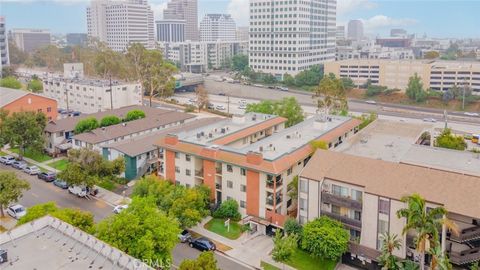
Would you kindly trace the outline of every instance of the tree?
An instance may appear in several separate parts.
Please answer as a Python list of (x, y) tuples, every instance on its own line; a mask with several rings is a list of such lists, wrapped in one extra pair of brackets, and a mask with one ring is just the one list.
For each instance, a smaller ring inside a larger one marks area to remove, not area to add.
[(380, 94), (383, 93), (387, 90), (387, 87), (382, 86), (370, 85), (369, 85), (366, 90), (365, 95), (368, 97), (372, 97)]
[(209, 98), (208, 93), (204, 87), (202, 86), (197, 86), (195, 90), (196, 97), (196, 101), (199, 112), (200, 112), (201, 109), (206, 108), (207, 108), (209, 102)]
[(169, 217), (160, 210), (157, 207), (151, 198), (146, 198), (134, 197), (128, 208), (117, 215), (113, 215), (98, 223), (95, 229), (98, 238), (116, 247), (130, 255), (141, 260), (146, 260), (158, 263), (158, 265), (169, 265), (172, 261), (171, 252), (178, 241), (177, 235), (180, 231), (177, 221), (173, 218)]
[(355, 88), (356, 86), (351, 78), (347, 77), (341, 77), (340, 80), (341, 80), (343, 84), (345, 89), (348, 90)]
[(37, 79), (32, 79), (28, 84), (27, 89), (35, 93), (42, 92), (43, 90), (43, 85), (41, 81)]
[(30, 189), (30, 184), (25, 180), (17, 178), (16, 174), (14, 172), (0, 171), (0, 207), (1, 217), (5, 217), (4, 211), (3, 209), (7, 207), (11, 204), (18, 201), (22, 196), (23, 191)]
[(414, 76), (410, 77), (406, 91), (406, 95), (412, 100), (416, 102), (422, 102), (426, 99), (427, 95), (426, 92), (423, 87), (423, 83), (421, 82), (421, 78), (419, 77), (417, 73), (415, 73)]
[(300, 236), (302, 233), (302, 227), (295, 218), (289, 218), (285, 221), (284, 226), (284, 230), (287, 235), (296, 234), (294, 235)]
[(430, 264), (430, 269), (435, 270), (451, 270), (452, 268), (452, 264), (451, 264), (447, 255), (445, 252), (442, 252), (439, 241), (437, 242), (434, 247), (430, 248), (428, 252), (432, 257)]
[(196, 260), (193, 260), (187, 259), (183, 261), (182, 262), (179, 267), (179, 270), (221, 270), (216, 266), (217, 262), (212, 251), (207, 251), (209, 252), (203, 252), (198, 256)]
[(425, 266), (425, 252), (429, 250), (429, 247), (435, 247), (435, 245), (439, 240), (439, 231), (442, 225), (447, 227), (455, 233), (458, 231), (454, 223), (449, 220), (445, 217), (447, 213), (446, 209), (442, 207), (438, 207), (427, 210), (425, 200), (418, 194), (411, 194), (413, 195), (403, 197), (401, 201), (405, 203), (407, 207), (397, 211), (397, 218), (406, 218), (406, 223), (403, 229), (402, 233), (405, 234), (410, 230), (415, 230), (417, 234), (415, 241), (416, 248), (420, 255), (420, 269), (423, 270)]
[(136, 110), (138, 109), (129, 111), (124, 119), (125, 122), (131, 121), (139, 119), (144, 118), (146, 117), (145, 112), (141, 110)]
[(313, 98), (316, 99), (317, 107), (319, 109), (323, 108), (326, 114), (334, 113), (338, 113), (344, 111), (348, 111), (348, 106), (346, 94), (345, 89), (341, 80), (334, 78), (330, 76), (325, 76), (320, 82), (314, 93)]
[(328, 150), (329, 148), (329, 146), (327, 142), (325, 141), (319, 140), (313, 141), (311, 141), (310, 144), (314, 150), (315, 152), (317, 149)]
[(323, 66), (317, 65), (310, 67), (310, 69), (302, 71), (295, 76), (295, 84), (300, 87), (303, 86), (313, 86), (318, 85), (324, 74)]
[(100, 127), (104, 127), (121, 123), (121, 119), (114, 115), (108, 115), (104, 117), (103, 117), (100, 122)]
[(276, 101), (266, 100), (256, 103), (247, 104), (246, 112), (254, 112), (268, 114), (272, 114), (287, 118), (286, 127), (289, 127), (303, 121), (304, 117), (303, 110), (294, 97), (286, 97), (280, 101)]
[(55, 202), (46, 202), (48, 203), (38, 204), (27, 209), (27, 214), (20, 219), (17, 224), (18, 225), (24, 224), (37, 219), (46, 215), (50, 215), (70, 224), (86, 232), (92, 232), (94, 222), (93, 213), (83, 211), (78, 209), (66, 208), (58, 208)]
[(443, 130), (441, 134), (436, 138), (434, 145), (437, 147), (464, 151), (467, 147), (467, 145), (463, 136), (456, 136), (450, 132), (452, 131), (448, 128)]
[(103, 78), (109, 78), (110, 76), (117, 77), (122, 77), (122, 74), (127, 65), (123, 65), (124, 60), (124, 56), (119, 53), (114, 51), (105, 45), (104, 44), (100, 44), (97, 52), (94, 58), (94, 65), (95, 73), (99, 75)]
[(18, 81), (15, 77), (11, 76), (7, 77), (0, 79), (0, 86), (3, 87), (15, 89), (21, 89), (22, 85), (20, 81)]
[(242, 54), (238, 54), (232, 57), (232, 68), (234, 71), (241, 72), (246, 68), (244, 67), (248, 67), (248, 61), (249, 63), (248, 55)]
[(381, 265), (383, 270), (393, 270), (402, 269), (401, 263), (398, 262), (397, 257), (392, 253), (401, 247), (401, 241), (396, 234), (392, 235), (385, 233), (381, 235), (382, 246), (381, 247), (381, 254), (379, 258), (379, 265)]
[(287, 73), (285, 73), (283, 77), (283, 84), (284, 84), (288, 86), (293, 86), (295, 85), (295, 81), (294, 77)]
[(44, 139), (43, 134), (47, 121), (45, 114), (40, 112), (24, 111), (15, 112), (6, 118), (4, 126), (4, 142), (10, 144), (11, 147), (19, 147), (19, 153), (20, 159), (24, 154), (24, 153), (27, 148), (35, 152), (42, 152), (44, 145)]
[(305, 224), (303, 228), (303, 233), (301, 247), (314, 256), (325, 259), (337, 260), (340, 257), (347, 251), (350, 235), (348, 231), (344, 229), (342, 223), (324, 216), (318, 218)]
[(287, 236), (282, 236), (282, 234), (278, 229), (273, 240), (274, 244), (274, 247), (272, 251), (272, 258), (277, 262), (282, 262), (284, 267), (285, 262), (289, 260), (295, 251), (297, 247), (298, 240), (296, 234), (291, 234)]
[(425, 59), (435, 59), (440, 57), (440, 56), (439, 52), (435, 51), (429, 51), (425, 53), (424, 56)]
[(219, 208), (213, 213), (213, 217), (218, 218), (227, 219), (231, 219), (235, 221), (237, 221), (241, 219), (241, 215), (239, 212), (239, 207), (238, 202), (232, 199), (228, 199), (228, 200), (222, 202)]
[(75, 134), (81, 134), (81, 133), (90, 131), (99, 127), (100, 126), (97, 119), (94, 117), (87, 117), (87, 118), (80, 120), (76, 125), (74, 131)]
[(28, 53), (25, 52), (21, 50), (17, 47), (15, 42), (13, 40), (9, 40), (8, 43), (8, 50), (10, 62), (13, 65), (18, 65), (22, 64), (26, 61), (28, 57)]

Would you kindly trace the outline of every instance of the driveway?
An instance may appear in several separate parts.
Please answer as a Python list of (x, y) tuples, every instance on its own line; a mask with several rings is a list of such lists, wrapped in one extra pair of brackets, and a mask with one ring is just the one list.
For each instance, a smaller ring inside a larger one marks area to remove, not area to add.
[(251, 265), (259, 268), (262, 258), (268, 257), (271, 250), (273, 249), (274, 245), (271, 237), (264, 235), (258, 235), (253, 238), (246, 241), (242, 241), (241, 245), (236, 245), (233, 249), (226, 252), (226, 254), (230, 256), (238, 259), (243, 262), (247, 262)]

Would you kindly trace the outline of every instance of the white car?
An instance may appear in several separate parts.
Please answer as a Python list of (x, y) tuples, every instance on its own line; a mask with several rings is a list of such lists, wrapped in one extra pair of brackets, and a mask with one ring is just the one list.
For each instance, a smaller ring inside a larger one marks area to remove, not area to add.
[(434, 123), (437, 121), (433, 118), (424, 118), (423, 121), (426, 122), (430, 122)]
[(465, 112), (464, 115), (471, 116), (479, 116), (479, 114), (477, 113), (469, 112)]
[(5, 165), (9, 165), (13, 164), (14, 161), (15, 163), (15, 158), (13, 156), (7, 155), (8, 156), (4, 156), (0, 157), (0, 163), (7, 164)]
[(16, 219), (20, 219), (22, 217), (26, 215), (27, 211), (24, 206), (23, 206), (19, 204), (15, 204), (17, 205), (13, 205), (7, 208), (7, 213), (12, 217)]
[(376, 104), (376, 101), (372, 100), (367, 100), (366, 103), (371, 104)]
[(239, 101), (239, 104), (244, 105), (248, 104), (246, 103), (248, 102), (244, 99), (243, 99)]
[(118, 205), (114, 207), (113, 212), (116, 214), (118, 214), (123, 211), (123, 210), (128, 208), (128, 205)]
[(39, 168), (36, 166), (28, 166), (23, 169), (24, 172), (29, 174), (30, 175), (35, 175), (40, 173), (41, 172)]
[(279, 87), (278, 89), (282, 91), (289, 91), (288, 87)]
[(225, 106), (221, 105), (217, 105), (215, 108), (217, 109), (215, 110), (225, 110)]
[(245, 104), (241, 104), (241, 106), (240, 104), (238, 108), (241, 109), (245, 110), (247, 107)]
[(79, 197), (85, 197), (89, 192), (87, 187), (83, 186), (70, 186), (68, 189), (69, 193), (76, 195)]

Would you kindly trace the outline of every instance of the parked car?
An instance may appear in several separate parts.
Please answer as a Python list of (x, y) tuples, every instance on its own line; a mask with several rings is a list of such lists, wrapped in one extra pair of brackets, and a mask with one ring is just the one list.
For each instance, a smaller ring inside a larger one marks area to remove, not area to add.
[(464, 115), (471, 116), (479, 116), (479, 114), (478, 113), (470, 112), (465, 112)]
[(188, 230), (183, 230), (178, 236), (179, 240), (183, 243), (190, 241), (192, 237)]
[(434, 123), (437, 121), (433, 118), (424, 118), (423, 121), (426, 122), (430, 122)]
[(68, 187), (69, 194), (70, 193), (76, 195), (79, 197), (83, 197), (87, 196), (88, 193), (89, 195), (89, 191), (88, 187), (82, 186), (74, 186), (76, 185)]
[(225, 106), (221, 105), (217, 105), (215, 108), (217, 109), (215, 110), (225, 110)]
[(5, 156), (0, 157), (0, 163), (2, 163), (6, 165), (11, 165), (14, 161), (15, 163), (15, 158), (13, 156), (9, 155)]
[(23, 206), (19, 204), (15, 204), (7, 208), (7, 213), (12, 217), (16, 219), (19, 219), (25, 215), (26, 215), (27, 211)]
[(216, 249), (216, 245), (211, 241), (208, 239), (204, 237), (200, 237), (190, 242), (189, 245), (190, 247), (195, 248), (201, 251), (213, 251)]
[(12, 163), (12, 167), (16, 168), (17, 169), (22, 170), (26, 167), (27, 167), (28, 164), (24, 161), (15, 161)]
[(128, 205), (124, 204), (120, 205), (118, 205), (114, 207), (113, 212), (116, 214), (118, 214), (125, 209), (129, 208), (128, 207)]
[(40, 169), (36, 166), (28, 166), (23, 169), (24, 172), (30, 175), (35, 175), (41, 173)]
[(275, 86), (269, 85), (271, 86), (266, 87), (269, 89), (275, 89)]
[(207, 106), (207, 108), (212, 110), (216, 108), (215, 107), (214, 104), (210, 103), (208, 103)]
[(367, 102), (365, 103), (372, 104), (376, 104), (376, 101), (372, 100), (368, 100), (364, 102)]
[(289, 91), (288, 87), (278, 87), (279, 90), (284, 91)]
[(222, 92), (217, 95), (221, 96), (226, 96), (226, 94)]
[(247, 103), (248, 102), (244, 99), (242, 99), (239, 101), (239, 105), (240, 104), (246, 105)]
[(244, 104), (241, 104), (241, 106), (240, 104), (238, 108), (241, 109), (245, 109), (248, 107)]
[(37, 175), (38, 178), (47, 182), (53, 182), (56, 178), (56, 174), (53, 172), (42, 172)]
[(63, 189), (67, 189), (68, 187), (68, 186), (67, 182), (60, 179), (57, 179), (53, 181), (53, 183), (54, 185)]

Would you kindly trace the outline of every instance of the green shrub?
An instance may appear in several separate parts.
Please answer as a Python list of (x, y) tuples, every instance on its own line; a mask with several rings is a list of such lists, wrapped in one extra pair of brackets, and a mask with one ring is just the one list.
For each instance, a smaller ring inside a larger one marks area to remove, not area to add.
[(112, 125), (119, 124), (121, 121), (121, 119), (114, 115), (108, 115), (104, 117), (103, 117), (100, 122), (100, 126), (103, 127), (109, 126)]
[(229, 199), (221, 203), (220, 207), (213, 213), (213, 217), (218, 218), (226, 219), (229, 218), (235, 221), (237, 221), (241, 219), (241, 215), (239, 212), (239, 207), (238, 202), (232, 199)]
[(285, 221), (284, 226), (284, 230), (286, 234), (295, 234), (300, 236), (302, 232), (302, 227), (295, 218), (289, 218)]
[(93, 117), (90, 117), (83, 119), (78, 122), (74, 130), (75, 134), (79, 134), (85, 132), (90, 131), (99, 127), (99, 124), (97, 119)]
[(146, 116), (144, 111), (140, 110), (132, 110), (128, 112), (124, 120), (128, 122), (129, 121), (137, 120), (138, 119), (145, 118)]
[(325, 216), (321, 216), (321, 217), (305, 224), (303, 228), (301, 247), (306, 251), (308, 251), (312, 256), (324, 259), (338, 260), (347, 250), (350, 237), (349, 233), (340, 222), (329, 218)]
[(35, 93), (44, 91), (43, 90), (43, 85), (41, 81), (37, 79), (32, 79), (29, 83), (27, 87), (27, 89)]
[(447, 128), (443, 131), (441, 135), (436, 138), (435, 142), (435, 146), (443, 148), (458, 150), (464, 150), (468, 147), (463, 136), (457, 136), (451, 133), (451, 130)]
[(367, 97), (372, 97), (380, 94), (387, 90), (387, 87), (381, 86), (369, 85), (365, 93)]
[(194, 105), (187, 105), (184, 110), (184, 112), (188, 113), (195, 112), (196, 108)]
[(7, 77), (0, 79), (0, 86), (3, 87), (15, 89), (21, 89), (22, 85), (20, 81), (18, 81), (15, 77), (11, 76)]

